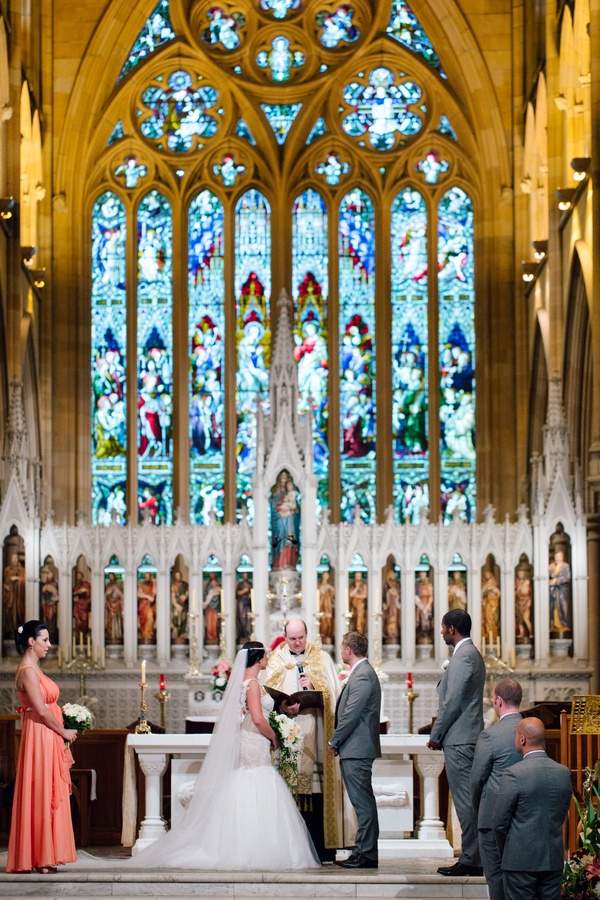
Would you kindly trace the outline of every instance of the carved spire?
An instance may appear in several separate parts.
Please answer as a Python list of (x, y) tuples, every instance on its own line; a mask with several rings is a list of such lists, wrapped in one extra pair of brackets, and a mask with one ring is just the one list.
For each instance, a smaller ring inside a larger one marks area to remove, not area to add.
[(23, 402), (23, 386), (21, 381), (11, 381), (9, 385), (9, 401), (8, 418), (4, 446), (4, 484), (7, 485), (12, 475), (16, 476), (26, 508), (37, 516), (41, 462), (37, 459), (31, 459), (29, 441)]
[(273, 352), (271, 361), (270, 382), (270, 399), (271, 421), (270, 425), (273, 434), (276, 431), (279, 419), (284, 414), (288, 415), (294, 431), (296, 431), (298, 386), (297, 367), (293, 354), (294, 342), (291, 321), (291, 303), (286, 290), (282, 289), (277, 306), (278, 310), (278, 319)]
[(556, 375), (549, 380), (547, 422), (543, 430), (546, 487), (549, 493), (559, 472), (563, 474), (565, 484), (569, 486), (570, 470), (570, 446), (568, 430), (565, 418), (562, 397), (562, 380)]

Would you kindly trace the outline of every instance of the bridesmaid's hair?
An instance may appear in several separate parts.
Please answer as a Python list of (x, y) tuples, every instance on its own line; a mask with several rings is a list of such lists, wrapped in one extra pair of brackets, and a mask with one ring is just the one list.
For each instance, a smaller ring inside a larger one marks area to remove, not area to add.
[(47, 630), (47, 626), (44, 622), (37, 620), (30, 620), (23, 625), (18, 627), (15, 631), (15, 644), (18, 654), (23, 656), (28, 647), (28, 642), (29, 638), (37, 639), (43, 630)]
[(246, 667), (249, 668), (253, 666), (263, 658), (266, 652), (264, 645), (262, 643), (255, 641), (249, 641), (244, 643), (241, 649), (245, 649), (247, 652), (247, 658)]

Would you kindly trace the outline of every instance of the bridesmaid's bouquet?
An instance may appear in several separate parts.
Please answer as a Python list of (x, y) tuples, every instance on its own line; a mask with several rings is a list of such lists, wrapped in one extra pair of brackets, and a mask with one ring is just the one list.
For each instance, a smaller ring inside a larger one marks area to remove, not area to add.
[[(65, 728), (71, 729), (76, 731), (80, 734), (84, 734), (91, 726), (92, 722), (92, 713), (88, 708), (82, 705), (69, 703), (65, 703), (62, 707), (63, 721)], [(65, 745), (69, 747), (69, 742), (65, 741)]]
[(280, 742), (278, 770), (295, 797), (298, 791), (298, 759), (303, 747), (304, 739), (301, 731), (295, 720), (282, 713), (272, 711), (269, 716), (269, 722)]

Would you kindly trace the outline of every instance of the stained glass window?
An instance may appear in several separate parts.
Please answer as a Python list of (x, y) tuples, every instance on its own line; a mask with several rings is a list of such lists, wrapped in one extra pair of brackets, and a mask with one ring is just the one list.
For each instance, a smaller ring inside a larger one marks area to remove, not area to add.
[(91, 314), (92, 449), (92, 523), (108, 525), (114, 516), (121, 525), (126, 523), (127, 434), (126, 428), (126, 216), (124, 204), (114, 193), (106, 192), (95, 203), (92, 211), (91, 234), (92, 243)]
[(352, 22), (354, 11), (350, 5), (340, 5), (333, 11), (322, 11), (317, 14), (316, 19), (317, 25), (322, 29), (321, 44), (328, 49), (336, 48), (342, 42), (351, 43), (357, 40), (360, 35), (360, 31)]
[(111, 146), (115, 142), (124, 138), (124, 134), (122, 122), (120, 119), (115, 125), (111, 133), (107, 142), (107, 146)]
[[(422, 116), (426, 109), (425, 104), (420, 102), (422, 98), (422, 89), (410, 80), (401, 80), (399, 84), (395, 84), (395, 76), (390, 69), (380, 67), (371, 71), (367, 84), (356, 82), (346, 85), (342, 92), (344, 101), (353, 111), (345, 116), (342, 122), (343, 129), (349, 136), (356, 137), (369, 133), (369, 140), (373, 148), (380, 150), (390, 150), (395, 144), (398, 136), (408, 137), (417, 133), (422, 128)], [(401, 146), (406, 141), (400, 139)]]
[(332, 151), (326, 155), (326, 160), (318, 164), (315, 168), (316, 173), (324, 176), (327, 184), (334, 185), (338, 184), (341, 176), (349, 173), (351, 168), (348, 162), (342, 161), (339, 154)]
[(145, 23), (133, 46), (117, 80), (117, 84), (136, 66), (145, 58), (154, 52), (160, 47), (176, 37), (171, 25), (169, 5), (169, 0), (161, 0)]
[(316, 122), (311, 131), (306, 141), (306, 145), (310, 145), (316, 138), (322, 135), (326, 134), (327, 131), (323, 117), (319, 117)]
[(282, 34), (274, 38), (269, 51), (263, 50), (258, 53), (256, 59), (257, 65), (262, 68), (270, 68), (272, 79), (277, 82), (283, 82), (288, 80), (291, 73), (291, 69), (299, 67), (303, 65), (305, 61), (305, 55), (299, 50), (294, 50), (290, 49), (290, 40)]
[(123, 164), (119, 165), (113, 170), (116, 177), (124, 179), (126, 188), (131, 189), (137, 187), (139, 179), (145, 177), (147, 173), (147, 168), (143, 164), (139, 164), (136, 156), (127, 156)]
[(261, 10), (273, 12), (273, 16), (278, 19), (284, 19), (289, 11), (293, 11), (299, 9), (301, 6), (301, 0), (260, 0), (259, 6)]
[(448, 523), (456, 512), (466, 521), (474, 521), (476, 509), (475, 395), (474, 271), (473, 250), (473, 208), (471, 199), (461, 188), (453, 187), (440, 200), (438, 211), (438, 250), (439, 325), (440, 419), (441, 493), (443, 518)]
[(446, 173), (450, 166), (448, 161), (440, 158), (439, 154), (434, 150), (428, 150), (423, 159), (418, 161), (415, 166), (415, 171), (423, 175), (427, 184), (436, 184), (440, 176)]
[(375, 392), (375, 227), (373, 203), (366, 193), (356, 188), (345, 196), (340, 205), (339, 242), (340, 365), (341, 478), (342, 486), (342, 514), (346, 520), (352, 521), (356, 504), (360, 507), (360, 515), (368, 522), (375, 521), (375, 449), (376, 445)]
[(459, 140), (447, 116), (442, 115), (440, 119), (440, 123), (438, 129), (440, 133), (448, 136), (455, 141)]
[(406, 188), (395, 199), (392, 206), (391, 227), (392, 293), (392, 419), (394, 474), (394, 503), (400, 521), (419, 522), (421, 509), (429, 506), (428, 385), (428, 303), (427, 216), (425, 200), (419, 192)]
[(302, 105), (301, 103), (296, 103), (292, 104), (261, 104), (261, 107), (275, 135), (278, 144), (282, 145), (284, 143), (288, 133)]
[(239, 119), (238, 123), (236, 127), (236, 135), (244, 139), (253, 146), (256, 146), (256, 141), (253, 136), (249, 128), (246, 123), (243, 119)]
[(256, 458), (257, 399), (265, 410), (268, 406), (269, 368), (271, 345), (270, 317), (271, 259), (270, 207), (265, 197), (253, 188), (245, 193), (237, 203), (235, 215), (235, 273), (237, 362), (236, 383), (237, 436), (236, 441), (237, 474), (236, 485), (239, 513), (246, 506), (250, 522), (253, 517), (252, 482)]
[(245, 18), (242, 13), (236, 12), (228, 13), (219, 7), (212, 7), (205, 13), (209, 22), (208, 28), (202, 31), (202, 40), (209, 45), (216, 45), (221, 44), (224, 49), (229, 51), (237, 49), (240, 44), (239, 30), (245, 25)]
[(168, 79), (168, 85), (165, 89), (161, 76), (154, 79), (154, 83), (142, 92), (142, 102), (150, 114), (145, 114), (140, 110), (140, 129), (143, 136), (149, 140), (155, 142), (158, 149), (164, 149), (165, 145), (169, 150), (182, 153), (190, 150), (195, 146), (201, 150), (203, 146), (197, 139), (213, 137), (219, 127), (215, 115), (208, 112), (216, 106), (219, 92), (209, 84), (194, 88), (194, 80), (188, 72), (180, 70), (171, 74)]
[(440, 61), (428, 36), (420, 24), (409, 5), (403, 0), (393, 0), (392, 5), (390, 21), (387, 27), (387, 33), (412, 51), (423, 56), (425, 60), (445, 78), (446, 76), (442, 69)]
[(140, 520), (148, 519), (153, 524), (171, 524), (173, 507), (172, 488), (172, 365), (173, 345), (172, 322), (172, 217), (170, 205), (163, 195), (154, 189), (144, 197), (138, 209), (137, 220), (137, 252), (138, 256), (137, 295), (138, 448), (138, 503)]
[(199, 524), (209, 524), (212, 509), (220, 519), (223, 514), (224, 472), (224, 392), (223, 388), (224, 368), (224, 271), (223, 206), (213, 194), (205, 190), (196, 196), (190, 206), (188, 217), (188, 269), (190, 372), (190, 520)]
[(294, 335), (294, 356), (298, 364), (299, 408), (300, 413), (312, 411), (313, 423), (314, 471), (318, 479), (318, 505), (327, 505), (328, 499), (329, 446), (328, 433), (329, 398), (328, 391), (329, 383), (328, 376), (329, 364), (327, 338), (328, 334), (328, 217), (324, 199), (315, 191), (309, 188), (297, 198), (292, 209), (292, 245), (293, 251), (292, 278), (295, 312)]
[(234, 185), (238, 177), (246, 171), (246, 167), (242, 164), (236, 163), (234, 154), (225, 154), (221, 163), (213, 164), (213, 174), (222, 179), (223, 183), (226, 187), (230, 187)]

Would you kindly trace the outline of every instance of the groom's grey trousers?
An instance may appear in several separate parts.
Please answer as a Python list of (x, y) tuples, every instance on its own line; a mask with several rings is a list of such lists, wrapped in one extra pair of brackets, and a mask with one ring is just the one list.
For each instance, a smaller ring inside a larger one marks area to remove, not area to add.
[[(340, 758), (340, 764), (342, 775), (350, 801), (355, 810), (358, 823), (358, 828), (356, 836), (356, 849), (364, 856), (369, 859), (378, 859), (378, 847), (379, 827), (376, 803), (371, 784), (373, 760), (369, 759)], [(364, 789), (367, 784), (369, 789)]]

